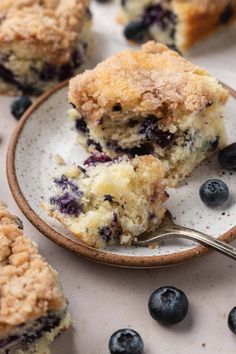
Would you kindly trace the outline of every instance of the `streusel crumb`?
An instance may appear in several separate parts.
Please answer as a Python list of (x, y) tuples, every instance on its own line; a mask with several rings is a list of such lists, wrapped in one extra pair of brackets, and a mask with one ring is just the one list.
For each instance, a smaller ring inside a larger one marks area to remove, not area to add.
[[(80, 113), (92, 124), (97, 125), (103, 115), (109, 113), (111, 120), (116, 120), (124, 118), (112, 109), (118, 103), (122, 103), (122, 110), (129, 114), (141, 114), (142, 116), (159, 113), (168, 104), (168, 110), (182, 109), (184, 115), (199, 112), (205, 108), (206, 104), (214, 99), (215, 95), (214, 85), (216, 84), (216, 80), (208, 75), (207, 71), (191, 63), (175, 52), (170, 50), (164, 45), (151, 41), (141, 47), (140, 51), (127, 50), (113, 56), (102, 62), (94, 69), (79, 75), (70, 81), (69, 101), (74, 104)], [(222, 102), (226, 102), (228, 95), (225, 90), (225, 95), (222, 95)], [(170, 119), (169, 115), (164, 119)]]
[(1, 336), (15, 326), (45, 316), (51, 310), (60, 310), (67, 305), (59, 287), (56, 273), (39, 254), (35, 245), (23, 235), (22, 224), (17, 218), (9, 214), (5, 208), (0, 207), (0, 330)]

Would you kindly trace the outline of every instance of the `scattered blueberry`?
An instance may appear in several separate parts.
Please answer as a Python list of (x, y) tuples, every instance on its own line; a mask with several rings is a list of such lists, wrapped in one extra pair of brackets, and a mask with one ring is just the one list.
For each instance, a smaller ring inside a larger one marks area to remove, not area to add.
[(142, 339), (140, 335), (135, 331), (131, 329), (121, 329), (112, 334), (109, 343), (109, 349), (111, 354), (142, 354), (144, 349), (144, 344)]
[(149, 300), (148, 306), (151, 317), (162, 324), (175, 324), (181, 321), (186, 317), (188, 310), (188, 300), (184, 292), (174, 287), (168, 287), (162, 287), (153, 292)]
[(212, 180), (207, 180), (201, 187), (199, 193), (200, 197), (204, 204), (205, 204), (210, 207), (216, 207), (221, 205), (227, 201), (229, 197), (229, 191), (228, 187), (224, 181), (216, 179), (210, 179)]
[(124, 30), (124, 36), (127, 38), (125, 39), (131, 40), (137, 42), (142, 42), (144, 39), (147, 33), (147, 25), (141, 20), (139, 21), (133, 21), (128, 23)]
[(228, 318), (228, 326), (231, 331), (235, 334), (236, 334), (236, 307), (234, 307), (230, 312)]
[(112, 160), (109, 156), (104, 153), (98, 152), (94, 152), (91, 156), (84, 161), (84, 165), (90, 166), (95, 165), (98, 163), (104, 163), (112, 161)]
[(15, 99), (11, 104), (11, 112), (14, 117), (15, 117), (18, 121), (21, 117), (25, 112), (32, 104), (32, 103), (31, 99), (27, 96), (22, 96), (22, 97)]
[(222, 168), (228, 170), (232, 170), (236, 169), (236, 143), (231, 143), (233, 144), (229, 145), (222, 150), (220, 152), (218, 156), (218, 160)]

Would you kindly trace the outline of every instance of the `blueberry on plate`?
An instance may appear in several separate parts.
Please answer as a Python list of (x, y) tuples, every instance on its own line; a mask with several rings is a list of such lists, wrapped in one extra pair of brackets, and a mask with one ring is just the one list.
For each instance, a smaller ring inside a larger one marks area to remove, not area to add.
[(124, 32), (124, 36), (125, 36), (127, 40), (129, 40), (137, 42), (141, 42), (143, 41), (146, 34), (147, 28), (146, 24), (142, 21), (131, 21), (133, 22), (129, 22), (125, 28)]
[(236, 169), (236, 143), (232, 143), (223, 149), (219, 152), (218, 159), (220, 166), (224, 169), (228, 170), (232, 170)]
[(168, 325), (175, 324), (183, 320), (186, 316), (188, 311), (188, 307), (189, 303), (187, 297), (184, 292), (174, 287), (170, 286), (165, 286), (167, 287), (162, 287), (154, 291), (150, 297), (148, 304), (149, 312), (153, 319), (163, 324)]
[(142, 354), (144, 349), (144, 344), (142, 339), (140, 335), (135, 331), (131, 329), (121, 329), (112, 334), (109, 343), (109, 349), (111, 354)]
[(235, 334), (236, 334), (236, 307), (234, 307), (230, 312), (228, 318), (228, 326), (231, 331)]
[(199, 194), (201, 199), (203, 203), (210, 207), (216, 207), (221, 205), (225, 203), (229, 198), (229, 191), (228, 187), (224, 181), (217, 179), (210, 179), (205, 182), (200, 188)]
[(15, 99), (11, 104), (11, 112), (14, 117), (15, 117), (18, 121), (21, 117), (32, 103), (31, 99), (27, 96), (22, 96), (22, 97)]

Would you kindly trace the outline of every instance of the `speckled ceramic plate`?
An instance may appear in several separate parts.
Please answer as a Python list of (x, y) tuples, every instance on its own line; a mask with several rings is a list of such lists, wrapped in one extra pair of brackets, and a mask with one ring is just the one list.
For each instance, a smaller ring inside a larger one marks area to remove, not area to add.
[[(86, 153), (82, 147), (76, 143), (76, 134), (72, 122), (66, 119), (66, 113), (69, 107), (67, 103), (67, 82), (46, 94), (36, 101), (20, 122), (12, 137), (8, 152), (7, 165), (8, 177), (11, 190), (16, 201), (28, 219), (45, 235), (60, 245), (94, 261), (102, 262), (112, 265), (132, 267), (154, 267), (171, 265), (184, 262), (206, 253), (208, 249), (191, 242), (183, 240), (169, 241), (154, 249), (138, 247), (127, 248), (123, 247), (109, 248), (105, 250), (96, 250), (83, 244), (62, 226), (46, 215), (39, 205), (42, 200), (48, 200), (51, 194), (52, 179), (57, 172), (58, 167), (54, 161), (54, 156), (59, 154), (69, 163), (75, 162), (79, 164), (87, 157)], [(177, 223), (207, 232), (215, 237), (222, 235), (222, 240), (229, 241), (236, 235), (235, 221), (236, 209), (236, 190), (235, 177), (232, 173), (221, 171), (215, 158), (210, 161), (205, 161), (181, 187), (169, 190), (170, 196), (167, 206), (176, 218)], [(213, 177), (220, 177), (228, 184), (231, 191), (231, 199), (229, 205), (223, 209), (210, 209), (203, 205), (198, 196), (199, 187), (205, 180)], [(226, 112), (227, 129), (231, 141), (235, 140), (236, 122), (235, 118), (236, 106), (236, 101), (231, 95)]]
[[(87, 246), (69, 232), (60, 224), (47, 216), (45, 212), (39, 207), (41, 200), (47, 200), (51, 195), (52, 179), (58, 167), (54, 161), (54, 156), (58, 154), (62, 156), (66, 162), (80, 164), (87, 156), (83, 148), (76, 143), (76, 134), (72, 122), (66, 119), (66, 114), (69, 107), (67, 103), (67, 83), (63, 83), (38, 99), (22, 118), (13, 135), (10, 143), (7, 160), (8, 179), (12, 193), (17, 203), (28, 219), (45, 235), (58, 244), (77, 253), (81, 256), (98, 262), (102, 262), (111, 265), (139, 268), (148, 267), (158, 267), (176, 264), (191, 260), (198, 256), (208, 253), (208, 249), (195, 243), (185, 240), (168, 241), (153, 249), (143, 247), (120, 247), (97, 250)], [(181, 187), (169, 190), (170, 196), (167, 206), (176, 218), (176, 222), (182, 225), (191, 227), (218, 237), (228, 242), (236, 236), (235, 218), (236, 212), (236, 190), (235, 175), (220, 170), (215, 157), (210, 161), (205, 161)], [(209, 178), (218, 178), (222, 178), (228, 185), (231, 191), (231, 201), (224, 209), (209, 209), (200, 201), (198, 193), (200, 185)], [(231, 97), (227, 105), (226, 119), (229, 141), (235, 141), (236, 122), (235, 118), (236, 106), (236, 93), (231, 89)], [(102, 41), (104, 56), (110, 55), (109, 50)]]

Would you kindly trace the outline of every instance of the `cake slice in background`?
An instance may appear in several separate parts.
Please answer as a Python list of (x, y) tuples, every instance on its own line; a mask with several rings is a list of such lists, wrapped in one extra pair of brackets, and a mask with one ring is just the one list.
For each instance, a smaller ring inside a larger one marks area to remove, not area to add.
[(165, 185), (163, 180), (164, 174), (163, 168), (161, 162), (151, 156), (147, 156), (137, 157), (133, 159), (126, 158), (117, 158), (113, 160), (103, 153), (95, 152), (85, 162), (84, 168), (79, 167), (67, 168), (61, 177), (53, 179), (57, 190), (50, 200), (50, 204), (44, 203), (43, 205), (49, 215), (57, 219), (86, 244), (93, 247), (100, 248), (110, 245), (131, 245), (134, 239), (144, 232), (155, 230), (162, 221), (165, 212), (165, 208), (163, 204), (167, 197), (164, 189)]
[(0, 207), (0, 354), (50, 354), (49, 345), (61, 332), (70, 327), (71, 322), (70, 317), (67, 311), (67, 302), (62, 292), (57, 273), (46, 262), (39, 254), (37, 249), (33, 243), (24, 236), (22, 222), (16, 217), (8, 213), (5, 208)]
[(151, 154), (160, 159), (163, 163), (169, 186), (174, 186), (191, 173), (198, 164), (217, 150), (225, 145), (224, 108), (228, 98), (228, 93), (218, 82), (215, 78), (209, 75), (207, 71), (191, 63), (174, 51), (169, 50), (166, 46), (152, 41), (142, 46), (140, 50), (127, 50), (111, 57), (96, 66), (93, 70), (89, 70), (71, 80), (69, 90), (69, 100), (75, 108), (69, 111), (69, 116), (76, 120), (76, 127), (79, 133), (80, 141), (88, 148), (98, 149), (102, 150), (112, 157), (126, 155), (130, 156)]
[(197, 42), (214, 32), (218, 29), (231, 23), (236, 20), (236, 0), (158, 0), (122, 0), (121, 2), (123, 11), (120, 17), (122, 22), (126, 24), (124, 32), (127, 39), (136, 42), (141, 42), (150, 39), (154, 39), (180, 51), (184, 51), (192, 46)]
[(91, 41), (90, 37), (91, 15), (89, 11), (89, 0), (56, 0), (52, 1), (28, 0), (1, 0), (0, 5), (0, 94), (11, 94), (15, 95), (19, 93), (37, 95), (53, 86), (58, 82), (67, 79), (77, 72), (87, 60), (88, 50)]

